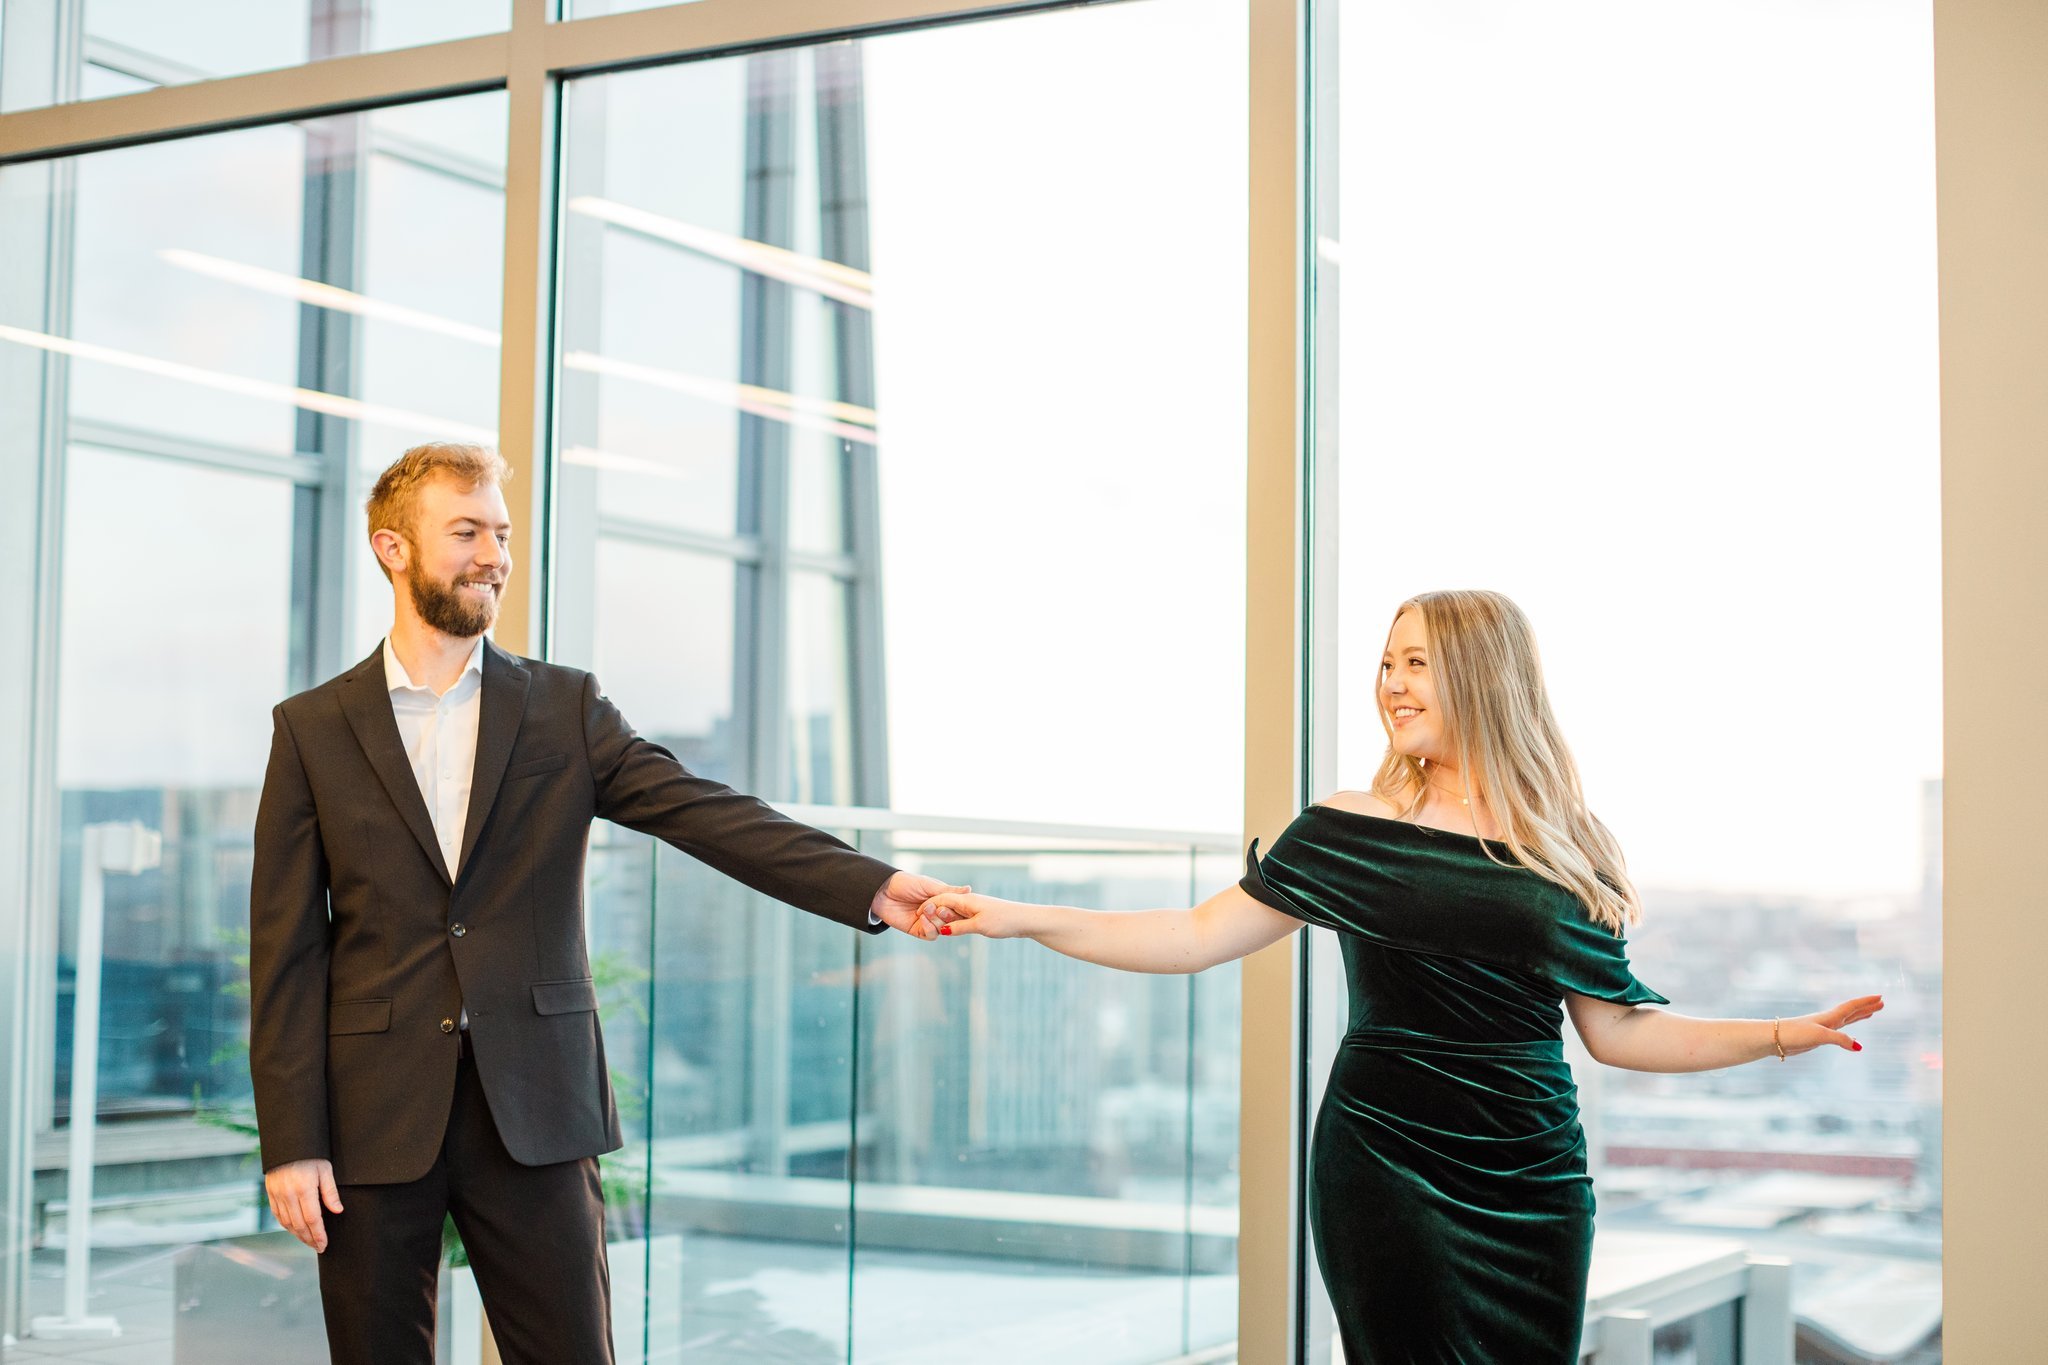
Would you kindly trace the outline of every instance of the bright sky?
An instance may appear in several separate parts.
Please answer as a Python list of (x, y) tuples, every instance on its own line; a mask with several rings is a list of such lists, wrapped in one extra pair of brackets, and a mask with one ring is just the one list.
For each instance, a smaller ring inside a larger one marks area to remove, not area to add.
[(1367, 781), (1385, 742), (1365, 695), (1393, 606), (1407, 593), (1439, 587), (1494, 587), (1515, 597), (1536, 622), (1554, 699), (1596, 807), (1622, 839), (1637, 877), (1648, 884), (1845, 892), (1918, 886), (1920, 781), (1940, 773), (1937, 347), (1930, 35), (1926, 0), (1731, 0), (1651, 6), (1617, 0), (1534, 7), (1498, 0), (1345, 7), (1342, 56), (1341, 669), (1352, 685), (1339, 751), (1346, 782)]

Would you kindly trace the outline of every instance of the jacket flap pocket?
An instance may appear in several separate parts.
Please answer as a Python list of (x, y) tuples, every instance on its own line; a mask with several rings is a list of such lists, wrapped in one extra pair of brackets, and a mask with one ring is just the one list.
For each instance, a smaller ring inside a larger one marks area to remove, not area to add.
[(598, 1007), (594, 983), (590, 977), (568, 980), (536, 983), (531, 987), (537, 1014), (546, 1015), (595, 1011)]
[(567, 766), (566, 754), (555, 754), (520, 763), (511, 767), (506, 771), (504, 781), (511, 781), (559, 770)]
[(370, 999), (331, 1003), (329, 1007), (329, 1035), (361, 1034), (381, 1032), (389, 1030), (392, 1004), (391, 999)]

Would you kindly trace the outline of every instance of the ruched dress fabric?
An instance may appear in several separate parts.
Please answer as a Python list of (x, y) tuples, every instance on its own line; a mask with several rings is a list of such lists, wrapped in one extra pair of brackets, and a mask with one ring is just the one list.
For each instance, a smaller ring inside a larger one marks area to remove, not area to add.
[(1574, 1084), (1562, 1049), (1563, 994), (1573, 992), (1617, 1003), (1666, 1003), (1632, 975), (1622, 940), (1597, 924), (1572, 893), (1513, 863), (1507, 849), (1470, 836), (1324, 806), (1310, 806), (1260, 858), (1255, 841), (1241, 886), (1265, 905), (1340, 934), (1349, 988), (1349, 1024), (1330, 1074), (1311, 1145), (1308, 1201), (1312, 1230), (1349, 1365), (1570, 1365), (1577, 1361), (1592, 1243), (1594, 1204)]

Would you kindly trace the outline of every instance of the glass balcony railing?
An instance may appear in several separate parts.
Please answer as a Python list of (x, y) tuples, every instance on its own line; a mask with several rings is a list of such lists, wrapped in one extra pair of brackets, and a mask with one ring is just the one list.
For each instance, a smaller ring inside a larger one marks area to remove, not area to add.
[[(917, 942), (900, 935), (859, 936), (774, 906), (652, 840), (606, 828), (591, 860), (592, 950), (630, 1143), (607, 1163), (617, 1235), (645, 1246), (644, 1358), (660, 1359), (686, 1341), (705, 1359), (749, 1359), (802, 1342), (806, 1358), (957, 1361), (969, 1357), (1151, 1363), (1229, 1346), (1235, 1333), (1238, 980), (1235, 966), (1192, 978), (1109, 973), (1015, 941)], [(1233, 878), (1239, 853), (1235, 836), (917, 817), (846, 808), (790, 808), (878, 858), (999, 895), (1117, 909), (1189, 904)]]
[[(588, 877), (589, 930), (607, 1045), (629, 1141), (602, 1162), (609, 1208), (614, 1317), (621, 1360), (1222, 1362), (1235, 1359), (1239, 983), (1235, 964), (1192, 977), (1107, 972), (1024, 943), (857, 935), (765, 900), (657, 842), (605, 824), (595, 831)], [(248, 1123), (238, 949), (223, 942), (214, 963), (231, 1038), (206, 1059), (227, 1072), (175, 1113), (164, 1081), (128, 1077), (152, 1051), (121, 1027), (101, 1031), (90, 1263), (91, 1303), (120, 1322), (129, 1358), (164, 1362), (256, 1360), (287, 1334), (320, 1359), (313, 1257), (266, 1218)], [(1000, 895), (1118, 910), (1193, 904), (1233, 877), (1239, 857), (1235, 836), (927, 817), (842, 808), (791, 807), (789, 812), (895, 864)], [(1790, 1361), (1790, 1268), (1752, 1257), (1741, 1243), (1602, 1229), (1583, 1350), (1592, 1365)], [(200, 826), (165, 844), (153, 868), (98, 879), (117, 945), (200, 866), (224, 887), (245, 886), (247, 843)], [(54, 1307), (73, 1234), (67, 1123), (36, 1144), (38, 1209), (30, 1271), (34, 1298)], [(477, 1365), (492, 1358), (476, 1288), (452, 1242), (441, 1325), (444, 1362)], [(105, 971), (104, 1020), (162, 1015), (185, 1000)], [(131, 1091), (166, 1096), (151, 1107), (121, 1099)]]

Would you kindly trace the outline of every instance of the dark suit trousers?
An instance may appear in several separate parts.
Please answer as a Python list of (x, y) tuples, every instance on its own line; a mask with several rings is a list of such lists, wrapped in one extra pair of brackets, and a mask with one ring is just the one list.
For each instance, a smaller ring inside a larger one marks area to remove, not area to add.
[(459, 1065), (455, 1095), (441, 1151), (428, 1175), (406, 1184), (340, 1186), (341, 1214), (324, 1214), (330, 1244), (318, 1263), (332, 1365), (434, 1365), (436, 1293), (444, 1214), (451, 1214), (466, 1248), (492, 1331), (506, 1365), (612, 1365), (608, 1267), (604, 1249), (602, 1196), (594, 1157), (531, 1168), (514, 1161), (501, 1141), (472, 1062), (466, 1056)]

